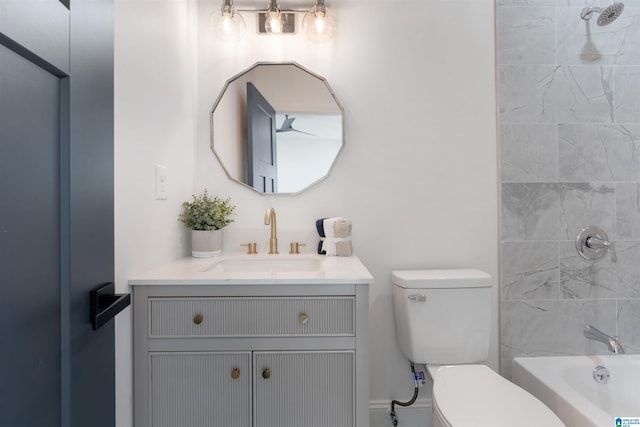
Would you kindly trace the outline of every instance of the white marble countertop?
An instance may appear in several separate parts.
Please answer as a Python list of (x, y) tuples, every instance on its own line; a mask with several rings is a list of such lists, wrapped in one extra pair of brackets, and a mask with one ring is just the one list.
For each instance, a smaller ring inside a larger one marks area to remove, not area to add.
[(237, 255), (226, 255), (209, 258), (199, 258), (187, 257), (133, 277), (129, 279), (128, 284), (133, 286), (148, 285), (228, 285), (287, 284), (295, 285), (314, 284), (372, 284), (373, 277), (357, 257), (340, 257), (311, 254), (303, 254), (291, 255), (287, 254), (271, 255), (261, 254), (255, 255), (239, 254)]

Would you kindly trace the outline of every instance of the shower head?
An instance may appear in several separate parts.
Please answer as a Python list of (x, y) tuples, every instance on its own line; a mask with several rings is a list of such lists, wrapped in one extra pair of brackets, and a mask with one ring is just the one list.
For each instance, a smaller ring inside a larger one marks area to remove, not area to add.
[(618, 3), (614, 3), (604, 9), (599, 7), (586, 7), (582, 9), (581, 14), (581, 18), (584, 20), (590, 20), (594, 12), (600, 13), (597, 20), (597, 24), (600, 26), (605, 26), (611, 23), (617, 19), (622, 13), (624, 9), (624, 4), (620, 2)]

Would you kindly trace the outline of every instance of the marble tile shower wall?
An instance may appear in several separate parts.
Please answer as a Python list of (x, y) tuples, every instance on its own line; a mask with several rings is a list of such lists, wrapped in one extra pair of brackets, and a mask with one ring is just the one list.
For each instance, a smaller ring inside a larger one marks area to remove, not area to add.
[[(585, 5), (607, 7), (607, 0), (499, 0), (497, 9), (499, 109), (501, 144), (502, 219), (501, 300), (501, 369), (504, 376), (511, 377), (512, 357), (523, 355), (543, 355), (607, 353), (605, 346), (582, 337), (582, 325), (589, 323), (610, 334), (619, 335), (626, 351), (640, 353), (640, 0), (625, 0), (625, 10), (618, 20), (605, 27), (596, 26), (596, 16), (589, 22), (580, 19), (580, 12)], [(600, 226), (616, 241), (617, 263), (608, 256), (598, 261), (585, 261), (576, 252), (574, 239), (579, 230), (586, 225)]]

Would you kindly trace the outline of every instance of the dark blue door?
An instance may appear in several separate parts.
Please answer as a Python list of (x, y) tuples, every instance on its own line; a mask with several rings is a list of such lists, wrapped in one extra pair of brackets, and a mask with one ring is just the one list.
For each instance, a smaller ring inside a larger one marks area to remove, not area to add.
[(58, 426), (61, 415), (61, 339), (60, 198), (60, 78), (4, 46), (0, 46), (0, 265), (2, 305), (0, 312), (1, 335), (6, 343), (0, 352), (0, 367), (4, 374), (0, 382), (2, 393), (0, 400), (0, 426)]
[(277, 193), (277, 157), (276, 134), (276, 112), (274, 108), (252, 83), (248, 81), (247, 86), (247, 143), (246, 158), (247, 184), (262, 193)]
[(113, 0), (77, 1), (69, 9), (59, 0), (0, 1), (0, 292), (1, 297), (0, 324), (3, 344), (0, 348), (0, 426), (23, 427), (39, 426), (48, 427), (113, 427), (115, 423), (114, 322), (93, 332), (89, 314), (89, 291), (113, 278)]

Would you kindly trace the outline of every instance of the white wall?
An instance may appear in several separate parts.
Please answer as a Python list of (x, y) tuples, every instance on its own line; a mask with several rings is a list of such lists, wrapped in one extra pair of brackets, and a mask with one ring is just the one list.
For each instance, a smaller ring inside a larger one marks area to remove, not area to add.
[[(225, 45), (207, 32), (206, 23), (211, 12), (220, 5), (218, 1), (198, 1), (198, 134), (195, 190), (207, 187), (212, 194), (231, 198), (237, 206), (236, 221), (229, 230), (266, 229), (262, 222), (265, 208), (271, 206), (277, 210), (279, 230), (313, 230), (315, 218), (340, 215), (352, 218), (354, 250), (375, 277), (370, 299), (371, 361), (371, 398), (373, 407), (385, 405), (393, 398), (408, 400), (413, 390), (408, 363), (396, 347), (390, 279), (392, 269), (473, 267), (483, 269), (497, 279), (498, 253), (498, 218), (494, 50), (494, 6), (492, 0), (411, 0), (401, 1), (344, 0), (328, 2), (338, 18), (338, 32), (328, 44), (309, 43), (302, 35), (275, 37), (255, 35), (253, 15), (246, 14), (247, 34), (237, 45)], [(229, 180), (209, 147), (208, 113), (227, 79), (258, 61), (294, 61), (327, 78), (345, 110), (346, 145), (328, 179), (298, 196), (261, 196)], [(498, 369), (497, 306), (494, 312), (490, 365)], [(404, 12), (390, 15), (390, 8), (399, 8)], [(379, 419), (372, 419), (371, 425), (383, 425)]]
[[(193, 2), (161, 0), (115, 0), (115, 271), (117, 291), (128, 292), (126, 284), (127, 278), (155, 266), (184, 256), (187, 252), (186, 234), (183, 226), (177, 220), (181, 202), (190, 198), (193, 191), (193, 179), (196, 107), (195, 100), (195, 52), (197, 42), (193, 34)], [(132, 370), (131, 313), (128, 309), (116, 318), (116, 381), (117, 427), (132, 426)], [(168, 200), (154, 200), (154, 164), (162, 164), (168, 168)]]

